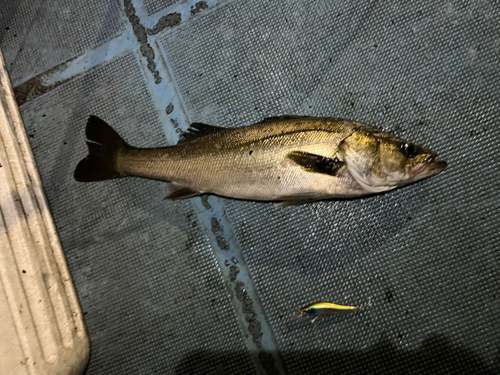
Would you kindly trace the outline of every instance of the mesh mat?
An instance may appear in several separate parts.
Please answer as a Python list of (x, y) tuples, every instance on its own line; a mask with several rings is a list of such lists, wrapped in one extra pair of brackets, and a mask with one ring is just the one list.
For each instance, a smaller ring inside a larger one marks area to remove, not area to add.
[[(91, 361), (87, 374), (146, 373), (184, 372), (183, 358), (205, 347), (244, 351), (241, 334), (218, 268), (209, 244), (188, 201), (163, 201), (166, 194), (165, 184), (158, 181), (122, 180), (101, 184), (80, 184), (72, 178), (74, 167), (87, 152), (84, 142), (84, 124), (90, 112), (110, 120), (129, 143), (145, 147), (153, 141), (156, 145), (165, 144), (158, 119), (135, 56), (129, 54), (106, 65), (98, 67), (79, 79), (74, 80), (23, 106), (22, 114), (53, 214), (75, 283), (89, 330), (92, 346)], [(252, 373), (252, 364), (247, 353), (238, 363), (230, 359), (210, 364), (229, 373)], [(197, 368), (204, 373), (210, 373), (209, 369)]]
[(159, 11), (164, 9), (179, 2), (181, 0), (144, 0), (144, 4), (145, 8), (149, 15), (156, 13)]
[(86, 50), (105, 41), (119, 32), (124, 30), (125, 24), (121, 14), (121, 10), (116, 1), (92, 0), (75, 1), (67, 0), (48, 1), (38, 0), (19, 0), (15, 1), (3, 0), (0, 4), (0, 43), (12, 84), (15, 86), (27, 78), (35, 76), (44, 71), (80, 54)]
[[(437, 373), (483, 373), (498, 360), (500, 318), (497, 299), (499, 288), (499, 176), (497, 148), (500, 138), (495, 119), (499, 117), (498, 100), (499, 16), (500, 6), (490, 3), (407, 4), (297, 1), (252, 3), (237, 1), (166, 35), (163, 44), (192, 120), (233, 127), (251, 123), (267, 116), (281, 114), (326, 115), (362, 121), (394, 131), (397, 135), (435, 149), (450, 165), (442, 175), (385, 195), (353, 201), (323, 202), (280, 210), (271, 204), (226, 200), (226, 208), (284, 355), (288, 373), (328, 373), (333, 367), (369, 373)], [(292, 321), (298, 307), (321, 299), (356, 305), (371, 303), (371, 307), (345, 319), (321, 319), (312, 325)]]
[[(242, 316), (233, 307), (234, 296), (219, 261), (236, 248), (241, 249), (258, 296), (251, 304), (260, 304), (271, 329), (260, 337), (262, 346), (273, 335), (287, 374), (329, 374), (339, 372), (382, 374), (500, 374), (500, 256), (498, 131), (500, 68), (500, 5), (494, 1), (458, 2), (245, 1), (232, 0), (195, 14), (191, 19), (147, 39), (154, 48), (156, 68), (165, 79), (156, 86), (139, 49), (123, 53), (21, 106), (22, 114), (93, 341), (88, 374), (238, 374), (255, 373), (255, 358), (268, 373), (278, 373), (278, 362), (261, 352), (251, 357), (241, 327)], [(450, 165), (441, 175), (379, 196), (356, 200), (319, 202), (280, 210), (273, 204), (221, 199), (222, 207), (212, 207), (228, 227), (214, 229), (213, 220), (197, 207), (209, 206), (207, 200), (165, 201), (165, 183), (132, 178), (96, 184), (78, 184), (72, 179), (73, 167), (86, 153), (82, 127), (89, 113), (103, 117), (133, 145), (152, 147), (165, 144), (161, 129), (182, 125), (180, 102), (186, 107), (189, 120), (230, 127), (254, 123), (268, 116), (287, 114), (343, 117), (381, 127), (400, 137), (433, 149)], [(309, 321), (294, 319), (300, 307), (320, 300), (364, 307), (355, 314)], [(159, 108), (170, 75), (179, 91), (178, 102)], [(143, 0), (149, 14), (165, 9), (175, 1)], [(64, 31), (76, 40), (66, 59), (97, 42), (78, 44), (80, 36)], [(29, 51), (21, 59), (19, 80), (29, 75)], [(108, 23), (117, 30), (124, 19), (117, 9)], [(196, 2), (175, 2), (188, 16)], [(82, 35), (88, 35), (94, 26), (84, 23)], [(265, 330), (254, 320), (259, 335)], [(248, 275), (244, 269), (233, 277)]]

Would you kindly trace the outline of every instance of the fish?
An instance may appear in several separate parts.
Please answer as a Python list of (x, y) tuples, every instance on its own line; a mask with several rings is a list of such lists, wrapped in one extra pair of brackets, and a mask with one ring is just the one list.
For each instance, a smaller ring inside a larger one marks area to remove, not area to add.
[(297, 205), (320, 200), (342, 198), (354, 198), (388, 191), (440, 173), (448, 164), (444, 161), (436, 161), (437, 154), (422, 147), (397, 138), (386, 132), (362, 123), (338, 118), (298, 116), (282, 116), (267, 118), (257, 124), (233, 128), (226, 128), (194, 122), (181, 137), (177, 145), (157, 148), (137, 148), (130, 145), (105, 121), (95, 116), (90, 116), (86, 125), (86, 136), (89, 153), (76, 167), (73, 178), (80, 182), (90, 182), (134, 176), (171, 182), (172, 190), (169, 199), (183, 199), (207, 193), (235, 199), (259, 201), (280, 201), (282, 206)]
[(334, 303), (326, 302), (317, 302), (304, 307), (299, 310), (299, 316), (310, 315), (308, 316), (331, 315), (335, 315), (341, 313), (348, 312), (352, 312), (358, 310), (358, 307), (352, 306), (343, 305), (339, 305)]

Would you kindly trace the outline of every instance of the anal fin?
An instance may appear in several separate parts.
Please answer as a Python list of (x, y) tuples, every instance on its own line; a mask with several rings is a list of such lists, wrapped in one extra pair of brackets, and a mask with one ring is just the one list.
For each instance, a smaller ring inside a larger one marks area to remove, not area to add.
[(164, 199), (178, 200), (192, 197), (197, 196), (203, 194), (203, 192), (196, 191), (184, 186), (175, 183), (171, 183), (170, 186), (174, 187), (173, 188), (169, 195), (167, 195)]
[(327, 174), (333, 176), (335, 176), (340, 169), (344, 165), (345, 164), (336, 157), (329, 158), (314, 154), (306, 152), (298, 151), (293, 151), (289, 153), (288, 152), (287, 157), (292, 160), (297, 164), (301, 166), (305, 170), (311, 172)]

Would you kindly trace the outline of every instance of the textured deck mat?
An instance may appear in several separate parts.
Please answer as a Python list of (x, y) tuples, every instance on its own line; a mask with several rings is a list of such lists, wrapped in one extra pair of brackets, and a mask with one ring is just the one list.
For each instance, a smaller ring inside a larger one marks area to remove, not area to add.
[[(99, 115), (111, 122), (129, 143), (146, 146), (152, 142), (165, 145), (158, 119), (134, 55), (127, 55), (91, 71), (80, 79), (74, 80), (23, 106), (22, 111), (48, 198), (78, 292), (89, 329), (93, 352), (88, 374), (131, 373), (163, 373), (173, 371), (182, 364), (183, 357), (207, 347), (232, 350), (244, 348), (237, 321), (232, 310), (227, 308), (230, 301), (221, 279), (216, 260), (189, 202), (173, 202), (162, 200), (166, 194), (165, 183), (155, 181), (123, 180), (100, 184), (80, 184), (72, 179), (74, 165), (87, 153), (84, 142), (84, 125), (89, 112)], [(247, 372), (253, 368), (248, 356), (236, 362), (229, 359), (210, 363), (230, 373)]]
[[(422, 2), (402, 5), (384, 3), (318, 2), (236, 2), (168, 33), (163, 44), (192, 120), (233, 127), (250, 123), (273, 114), (326, 115), (361, 120), (393, 131), (399, 136), (428, 145), (450, 163), (443, 175), (381, 196), (354, 201), (324, 202), (279, 210), (273, 205), (226, 200), (228, 214), (244, 252), (263, 304), (284, 353), (288, 373), (327, 373), (332, 367), (371, 373), (434, 373), (437, 365), (452, 373), (481, 373), (498, 360), (500, 317), (497, 313), (499, 284), (499, 176), (497, 146), (500, 138), (495, 121), (499, 114), (497, 92), (500, 75), (498, 68), (498, 6), (490, 3), (431, 5)], [(373, 304), (356, 315), (339, 319), (323, 319), (313, 325), (293, 322), (294, 309), (317, 300), (330, 300), (354, 305)]]
[(104, 42), (125, 28), (125, 21), (117, 1), (90, 0), (80, 1), (59, 0), (55, 1), (31, 0), (23, 0), (15, 1), (3, 0), (0, 9), (0, 42), (11, 81), (14, 86), (21, 82), (82, 53), (87, 49)]
[(166, 8), (179, 2), (181, 1), (179, 0), (144, 0), (144, 5), (146, 10), (150, 15), (155, 13)]
[[(51, 79), (47, 92), (29, 99), (21, 108), (34, 153), (86, 318), (92, 342), (92, 356), (87, 374), (248, 374), (260, 369), (270, 374), (332, 374), (340, 371), (361, 374), (500, 374), (500, 216), (499, 119), (498, 90), (500, 83), (500, 5), (493, 1), (459, 2), (243, 1), (209, 2), (207, 7), (188, 2), (128, 0), (126, 33), (111, 42), (114, 47), (86, 53), (78, 64)], [(286, 114), (342, 117), (375, 125), (434, 150), (450, 165), (442, 174), (410, 186), (366, 199), (321, 202), (279, 210), (275, 204), (208, 198), (176, 202), (165, 201), (165, 183), (134, 179), (80, 185), (71, 178), (75, 165), (86, 154), (83, 133), (88, 114), (100, 115), (136, 146), (158, 146), (175, 139), (188, 121), (231, 127), (254, 123), (265, 117)], [(321, 300), (363, 307), (352, 315), (315, 320), (295, 319), (299, 307)], [(38, 63), (36, 41), (44, 42), (47, 35), (34, 35), (25, 55), (34, 54), (33, 66), (23, 62), (13, 79), (20, 82), (52, 64)], [(160, 13), (172, 5), (180, 16), (176, 23), (149, 33)], [(18, 44), (4, 36), (0, 43), (8, 61), (15, 61)], [(124, 14), (121, 1), (103, 27), (120, 24)], [(67, 59), (90, 45), (73, 44), (54, 60)], [(93, 22), (82, 26), (82, 36), (94, 32)], [(280, 355), (270, 356), (268, 348), (276, 348)], [(66, 81), (68, 71), (76, 75)], [(12, 30), (0, 30), (0, 37)]]

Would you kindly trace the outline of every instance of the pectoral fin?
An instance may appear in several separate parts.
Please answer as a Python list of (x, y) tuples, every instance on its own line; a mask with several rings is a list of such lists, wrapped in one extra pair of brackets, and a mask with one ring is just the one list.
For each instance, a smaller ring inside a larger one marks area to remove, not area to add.
[(305, 170), (310, 172), (321, 173), (330, 175), (335, 176), (339, 170), (343, 166), (343, 162), (338, 159), (337, 157), (329, 158), (314, 154), (300, 151), (292, 151), (286, 156), (292, 160), (299, 165)]

